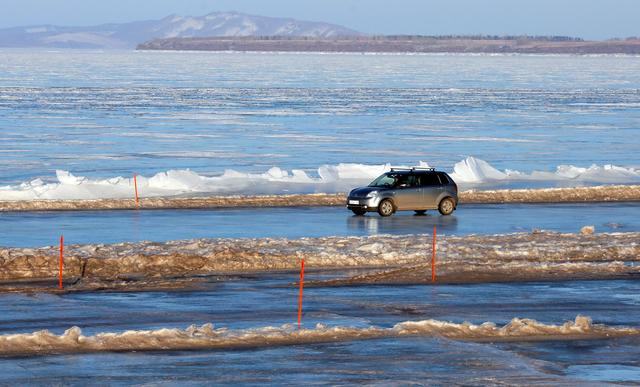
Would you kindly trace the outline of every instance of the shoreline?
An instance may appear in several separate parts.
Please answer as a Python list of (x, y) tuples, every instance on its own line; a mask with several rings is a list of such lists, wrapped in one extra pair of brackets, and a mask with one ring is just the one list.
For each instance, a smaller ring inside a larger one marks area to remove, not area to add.
[(501, 37), (497, 36), (485, 37), (461, 36), (457, 37), (421, 36), (381, 36), (359, 37), (307, 38), (268, 36), (255, 36), (253, 37), (212, 37), (172, 38), (156, 39), (139, 44), (135, 50), (152, 51), (161, 50), (165, 51), (264, 52), (331, 52), (354, 53), (478, 53), (495, 54), (499, 53), (546, 54), (576, 54), (580, 55), (597, 54), (640, 54), (640, 39), (633, 38), (602, 41), (591, 41), (564, 37), (535, 37), (521, 36)]
[[(298, 207), (311, 207), (342, 206), (346, 204), (346, 193), (336, 194), (301, 194), (279, 195), (236, 196), (180, 197), (161, 197), (141, 198), (137, 206), (134, 199), (79, 199), (57, 200), (38, 199), (32, 200), (0, 201), (0, 212), (69, 211), (115, 210), (192, 209), (239, 208)], [(606, 185), (604, 186), (565, 188), (478, 190), (463, 191), (459, 193), (459, 204), (507, 204), (514, 203), (525, 204), (548, 203), (577, 203), (640, 202), (640, 185)]]

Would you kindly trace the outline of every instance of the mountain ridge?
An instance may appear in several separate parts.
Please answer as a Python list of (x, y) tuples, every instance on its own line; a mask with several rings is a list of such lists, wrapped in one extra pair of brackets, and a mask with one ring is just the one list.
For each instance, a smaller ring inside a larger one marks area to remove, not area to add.
[(146, 20), (121, 23), (108, 23), (91, 26), (60, 26), (47, 24), (15, 27), (0, 29), (0, 47), (84, 48), (121, 49), (135, 48), (140, 43), (155, 39), (172, 38), (191, 38), (216, 36), (229, 37), (254, 36), (258, 35), (327, 38), (342, 36), (362, 36), (360, 32), (339, 25), (322, 22), (298, 20), (291, 18), (257, 16), (233, 11), (227, 12), (215, 11), (202, 16), (184, 16), (173, 14), (157, 20)]

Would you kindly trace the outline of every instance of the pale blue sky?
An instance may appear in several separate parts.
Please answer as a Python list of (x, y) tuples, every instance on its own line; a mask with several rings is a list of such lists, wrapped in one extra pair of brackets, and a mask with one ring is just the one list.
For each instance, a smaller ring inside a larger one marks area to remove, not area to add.
[(568, 35), (596, 39), (633, 36), (640, 35), (640, 0), (397, 0), (49, 0), (1, 0), (0, 27), (40, 24), (75, 25), (85, 25), (161, 18), (169, 14), (200, 15), (215, 11), (237, 11), (268, 16), (279, 16), (336, 23), (367, 33), (388, 34), (519, 34)]

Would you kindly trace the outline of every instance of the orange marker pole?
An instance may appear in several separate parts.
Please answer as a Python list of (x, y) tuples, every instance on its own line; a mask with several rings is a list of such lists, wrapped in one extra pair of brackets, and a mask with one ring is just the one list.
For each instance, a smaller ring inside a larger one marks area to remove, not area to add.
[(134, 185), (135, 193), (136, 207), (139, 207), (139, 200), (137, 184), (137, 178), (136, 174), (133, 175)]
[(304, 259), (301, 259), (300, 283), (299, 293), (298, 314), (298, 328), (302, 327), (301, 326), (301, 322), (302, 306), (303, 299), (304, 277)]
[(433, 231), (432, 249), (432, 253), (431, 270), (432, 268), (431, 277), (432, 283), (436, 283), (436, 227), (435, 225)]
[(63, 235), (61, 235), (60, 240), (60, 247), (59, 268), (59, 289), (63, 289), (63, 264), (64, 244), (64, 239)]

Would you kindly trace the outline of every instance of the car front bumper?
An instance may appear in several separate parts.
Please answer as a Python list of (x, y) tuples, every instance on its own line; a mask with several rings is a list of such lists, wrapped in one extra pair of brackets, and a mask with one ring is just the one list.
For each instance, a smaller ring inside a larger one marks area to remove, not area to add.
[(373, 211), (377, 210), (380, 201), (380, 197), (366, 198), (358, 198), (348, 197), (347, 200), (346, 207), (351, 210), (360, 210)]

